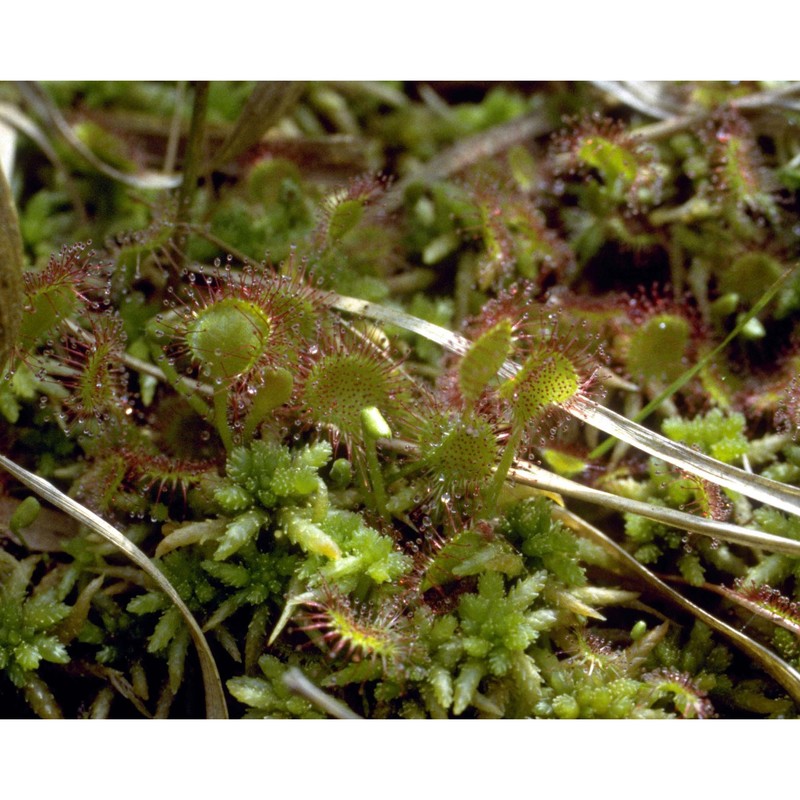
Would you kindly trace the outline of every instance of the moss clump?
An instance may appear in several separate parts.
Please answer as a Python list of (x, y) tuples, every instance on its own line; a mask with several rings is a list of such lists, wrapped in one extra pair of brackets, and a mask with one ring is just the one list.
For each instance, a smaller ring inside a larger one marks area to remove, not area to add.
[[(41, 88), (94, 153), (91, 163), (61, 145), (56, 160), (23, 142), (10, 179), (20, 219), (23, 273), (0, 280), (18, 299), (0, 304), (0, 441), (4, 453), (101, 515), (158, 566), (206, 636), (234, 716), (297, 719), (356, 713), (373, 718), (681, 718), (798, 716), (798, 698), (796, 518), (800, 452), (795, 444), (800, 280), (783, 272), (796, 256), (798, 212), (786, 199), (795, 188), (800, 137), (786, 89), (754, 83), (653, 85), (648, 113), (631, 104), (631, 88), (615, 84), (309, 84), (280, 88), (283, 106), (264, 110), (275, 87), (244, 83), (192, 87), (190, 108), (174, 84), (63, 84)], [(10, 478), (0, 491), (0, 697), (17, 715), (200, 716), (204, 711), (188, 620), (109, 545), (84, 532), (73, 538), (68, 515), (37, 504)], [(28, 102), (32, 88), (0, 86), (6, 104)], [(156, 188), (177, 182), (152, 166), (178, 163), (183, 190)], [(171, 133), (183, 113), (188, 138), (175, 157)], [(42, 116), (43, 139), (57, 139)]]

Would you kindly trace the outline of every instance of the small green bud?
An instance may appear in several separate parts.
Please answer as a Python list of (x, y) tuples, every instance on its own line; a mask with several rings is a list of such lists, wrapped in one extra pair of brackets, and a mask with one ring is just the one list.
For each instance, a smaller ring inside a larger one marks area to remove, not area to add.
[(736, 311), (740, 300), (740, 295), (736, 292), (727, 292), (715, 300), (711, 305), (711, 311), (714, 316), (720, 318), (726, 317)]
[(572, 477), (584, 471), (587, 467), (587, 462), (570, 454), (551, 449), (543, 450), (543, 455), (549, 466), (552, 470), (565, 477)]
[(435, 223), (436, 217), (436, 209), (432, 200), (427, 197), (421, 197), (416, 203), (414, 207), (414, 213), (417, 219), (422, 225), (430, 227)]
[(9, 526), (12, 532), (18, 534), (21, 530), (30, 526), (38, 517), (41, 507), (39, 502), (34, 496), (27, 496), (17, 507), (13, 513), (9, 522)]
[(363, 409), (361, 412), (361, 420), (365, 438), (377, 439), (378, 438), (391, 438), (392, 434), (391, 429), (380, 411), (377, 407), (372, 406)]
[(343, 489), (350, 485), (353, 475), (352, 465), (346, 458), (340, 458), (335, 460), (331, 467), (330, 474), (331, 481), (334, 487), (339, 489)]
[(452, 232), (448, 232), (435, 237), (424, 249), (422, 255), (422, 260), (424, 264), (429, 266), (437, 263), (441, 261), (457, 249), (460, 243), (458, 236)]
[(743, 327), (741, 331), (741, 336), (746, 339), (751, 340), (758, 340), (764, 338), (766, 335), (766, 330), (760, 320), (756, 317), (752, 317)]
[(638, 620), (634, 625), (631, 630), (631, 639), (634, 641), (638, 641), (644, 636), (647, 631), (647, 624), (642, 620)]

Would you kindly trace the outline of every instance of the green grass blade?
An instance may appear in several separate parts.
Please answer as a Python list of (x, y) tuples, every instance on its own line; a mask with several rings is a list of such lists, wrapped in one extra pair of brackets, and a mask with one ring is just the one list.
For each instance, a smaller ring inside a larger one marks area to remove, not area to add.
[[(704, 355), (698, 362), (688, 369), (647, 404), (631, 419), (635, 422), (641, 422), (660, 406), (663, 401), (676, 393), (728, 346), (752, 319), (756, 317), (768, 304), (779, 290), (797, 270), (793, 269), (787, 271), (767, 289), (750, 311), (743, 315), (736, 326), (715, 348)], [(589, 458), (593, 460), (601, 457), (611, 449), (616, 441), (615, 437), (610, 437), (599, 445), (589, 454)]]

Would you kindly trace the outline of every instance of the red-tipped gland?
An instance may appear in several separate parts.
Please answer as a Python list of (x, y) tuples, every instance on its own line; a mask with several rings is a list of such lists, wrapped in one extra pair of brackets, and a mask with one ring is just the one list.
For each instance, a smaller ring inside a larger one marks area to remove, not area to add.
[(500, 395), (512, 405), (514, 418), (523, 425), (536, 418), (550, 405), (560, 405), (565, 403), (577, 393), (580, 387), (579, 375), (570, 359), (561, 353), (544, 350), (531, 354), (524, 362), (520, 371), (500, 387)]
[(249, 268), (240, 274), (208, 276), (198, 280), (192, 275), (192, 283), (204, 283), (207, 288), (193, 287), (190, 291), (190, 300), (181, 311), (182, 322), (174, 332), (182, 341), (185, 349), (204, 375), (219, 383), (232, 384), (237, 381), (257, 380), (258, 371), (263, 368), (281, 368), (296, 361), (298, 354), (314, 335), (322, 305), (315, 291), (303, 283), (303, 278), (279, 276), (265, 269), (259, 271)]
[(448, 502), (452, 499), (460, 507), (461, 501), (476, 497), (491, 478), (496, 463), (499, 457), (497, 437), (490, 423), (485, 419), (476, 415), (456, 415), (442, 410), (431, 414), (421, 426), (417, 437), (420, 453), (419, 463), (425, 471), (429, 485), (430, 496)]
[(643, 290), (625, 300), (613, 345), (615, 355), (624, 365), (625, 370), (632, 380), (645, 385), (653, 383), (665, 385), (676, 379), (689, 367), (699, 343), (708, 338), (708, 333), (696, 309), (665, 294), (664, 290), (654, 285), (648, 293)]
[(588, 676), (592, 676), (596, 671), (602, 676), (618, 676), (623, 672), (625, 667), (623, 651), (614, 649), (606, 639), (591, 630), (577, 630), (568, 640), (566, 649), (570, 656), (569, 661), (580, 667)]
[(680, 476), (667, 490), (671, 498), (679, 503), (680, 510), (707, 518), (722, 521), (727, 520), (731, 514), (732, 504), (718, 485), (690, 473), (682, 472)]
[(736, 599), (751, 611), (792, 632), (800, 638), (800, 604), (783, 595), (780, 591), (768, 585), (756, 585), (737, 580), (733, 590), (726, 590), (726, 594)]
[(171, 457), (161, 453), (155, 454), (147, 452), (140, 448), (134, 451), (125, 451), (125, 458), (128, 465), (127, 480), (139, 489), (150, 493), (155, 492), (154, 502), (158, 503), (165, 499), (172, 500), (177, 496), (181, 496), (184, 507), (187, 502), (187, 493), (189, 488), (197, 484), (202, 477), (217, 469), (217, 465), (213, 462)]
[(521, 368), (514, 377), (507, 379), (499, 388), (500, 397), (510, 404), (514, 425), (527, 425), (538, 420), (550, 408), (565, 408), (577, 394), (587, 392), (593, 383), (596, 369), (605, 357), (594, 336), (587, 334), (579, 324), (563, 331), (557, 312), (540, 315), (525, 326), (527, 334), (521, 341), (521, 352), (515, 356)]
[(361, 221), (366, 208), (374, 203), (386, 190), (390, 182), (389, 177), (382, 175), (362, 175), (353, 179), (344, 187), (340, 188), (324, 199), (321, 205), (321, 218), (314, 239), (319, 249), (338, 242)]
[(484, 180), (466, 187), (474, 204), (476, 221), (461, 232), (474, 232), (475, 238), (481, 242), (483, 251), (478, 257), (476, 265), (477, 286), (482, 290), (502, 286), (514, 274), (541, 283), (546, 275), (555, 272), (561, 275), (573, 274), (575, 267), (575, 257), (572, 250), (555, 231), (548, 228), (544, 216), (529, 198), (517, 192), (511, 187), (490, 185)]

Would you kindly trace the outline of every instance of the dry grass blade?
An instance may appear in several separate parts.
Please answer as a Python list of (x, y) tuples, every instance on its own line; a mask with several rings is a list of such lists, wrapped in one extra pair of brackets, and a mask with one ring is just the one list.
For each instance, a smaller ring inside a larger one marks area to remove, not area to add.
[(37, 494), (109, 541), (122, 551), (153, 580), (178, 608), (187, 623), (198, 652), (206, 695), (206, 711), (208, 718), (228, 718), (227, 708), (222, 684), (216, 664), (207, 642), (196, 620), (176, 590), (163, 574), (143, 552), (112, 526), (101, 518), (35, 474), (29, 472), (1, 454), (0, 465), (22, 483)]
[(800, 559), (800, 542), (709, 518), (695, 516), (684, 512), (622, 497), (579, 484), (530, 464), (521, 463), (520, 467), (509, 471), (510, 479), (528, 486), (553, 492), (625, 513), (633, 513), (662, 523), (671, 527), (696, 533), (729, 542), (785, 554)]
[(499, 154), (520, 142), (538, 137), (548, 133), (552, 130), (552, 125), (543, 113), (532, 113), (491, 128), (460, 141), (430, 160), (418, 171), (399, 180), (375, 207), (389, 213), (395, 211), (402, 205), (406, 189), (412, 184), (418, 182), (430, 182), (451, 176), (478, 161), (490, 158)]
[(619, 102), (645, 115), (661, 120), (666, 119), (681, 113), (682, 109), (677, 106), (673, 99), (665, 95), (665, 88), (670, 84), (654, 81), (613, 81), (597, 80), (592, 82), (595, 87), (610, 95)]
[(586, 398), (576, 396), (570, 404), (569, 412), (587, 423), (652, 455), (711, 482), (800, 517), (800, 488), (777, 482), (718, 461), (684, 445), (666, 438), (647, 429)]
[(800, 702), (800, 673), (765, 647), (735, 628), (721, 621), (674, 590), (647, 569), (604, 533), (568, 510), (554, 507), (552, 514), (578, 534), (598, 544), (619, 563), (677, 606), (691, 614), (715, 631), (725, 637), (744, 653), (755, 661), (783, 687), (795, 702)]
[[(577, 394), (562, 406), (564, 411), (602, 431), (692, 474), (792, 514), (800, 516), (800, 488), (777, 482), (718, 461), (678, 442), (673, 441), (619, 415), (584, 396)], [(362, 300), (332, 293), (328, 296), (330, 305), (338, 310), (390, 324), (420, 335), (459, 355), (464, 355), (472, 345), (469, 340), (444, 328), (417, 318), (400, 311)], [(497, 374), (503, 378), (513, 378), (521, 368), (515, 361), (507, 360)]]
[(82, 225), (88, 223), (87, 213), (74, 178), (67, 168), (43, 131), (27, 116), (14, 106), (7, 103), (0, 103), (0, 118), (8, 125), (34, 142), (58, 171), (66, 191)]
[(292, 691), (308, 700), (330, 716), (337, 719), (348, 719), (353, 720), (362, 718), (342, 703), (321, 690), (306, 677), (301, 670), (296, 667), (290, 667), (283, 676), (283, 683)]
[(456, 354), (463, 355), (468, 351), (472, 343), (467, 339), (442, 327), (389, 307), (356, 298), (330, 293), (328, 299), (330, 306), (338, 310), (390, 324), (420, 335)]
[(53, 127), (67, 144), (101, 174), (130, 187), (138, 189), (173, 189), (181, 184), (182, 177), (153, 172), (144, 172), (137, 174), (127, 174), (120, 171), (99, 159), (75, 134), (67, 121), (53, 102), (36, 84), (21, 82), (19, 86), (21, 92), (39, 116)]

